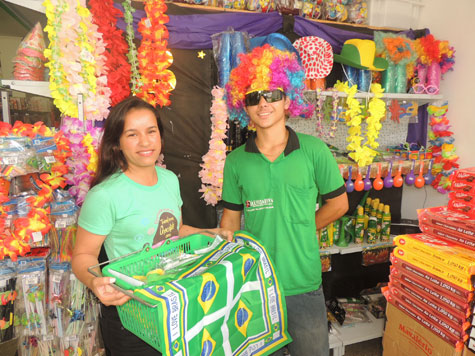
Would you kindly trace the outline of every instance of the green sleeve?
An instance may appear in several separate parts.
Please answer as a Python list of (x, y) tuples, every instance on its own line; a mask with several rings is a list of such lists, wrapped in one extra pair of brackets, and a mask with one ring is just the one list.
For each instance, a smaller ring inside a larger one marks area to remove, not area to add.
[(90, 190), (87, 195), (80, 211), (80, 215), (78, 221), (78, 225), (88, 231), (94, 234), (107, 236), (111, 231), (115, 221), (115, 215), (112, 206), (112, 202), (105, 189), (96, 189)]
[(344, 182), (337, 164), (329, 148), (323, 141), (319, 140), (320, 142), (315, 153), (315, 170), (316, 184), (321, 195), (326, 199), (338, 196), (344, 192)]
[(223, 191), (222, 196), (224, 207), (234, 210), (242, 210), (242, 195), (241, 190), (238, 183), (238, 178), (235, 167), (235, 163), (230, 154), (226, 160), (224, 168), (223, 179)]

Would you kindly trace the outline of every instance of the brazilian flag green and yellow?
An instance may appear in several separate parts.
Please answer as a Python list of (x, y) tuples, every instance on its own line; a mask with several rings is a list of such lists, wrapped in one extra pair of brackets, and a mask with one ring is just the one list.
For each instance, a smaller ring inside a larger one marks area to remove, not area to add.
[(131, 330), (165, 355), (188, 356), (268, 355), (292, 341), (287, 331), (287, 322), (285, 300), (271, 261), (262, 245), (249, 233), (241, 231), (236, 233), (234, 242), (223, 242), (210, 251), (206, 252), (175, 279), (147, 285), (134, 291), (134, 296), (156, 306), (154, 308), (146, 307), (132, 300), (119, 308), (129, 308), (135, 305), (130, 311), (119, 313), (125, 327), (131, 322), (123, 319), (134, 318), (133, 324), (140, 325), (139, 330)]

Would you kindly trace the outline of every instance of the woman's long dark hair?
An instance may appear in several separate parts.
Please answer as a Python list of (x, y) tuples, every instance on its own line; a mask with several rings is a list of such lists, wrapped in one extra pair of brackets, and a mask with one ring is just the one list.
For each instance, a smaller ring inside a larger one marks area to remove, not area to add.
[(147, 109), (153, 112), (156, 118), (160, 135), (163, 140), (163, 126), (157, 110), (150, 104), (135, 96), (132, 96), (125, 99), (116, 105), (111, 109), (106, 121), (102, 139), (99, 149), (98, 158), (98, 167), (95, 175), (90, 185), (91, 188), (100, 183), (113, 174), (121, 170), (126, 171), (129, 166), (120, 148), (120, 138), (124, 129), (126, 115), (133, 109)]

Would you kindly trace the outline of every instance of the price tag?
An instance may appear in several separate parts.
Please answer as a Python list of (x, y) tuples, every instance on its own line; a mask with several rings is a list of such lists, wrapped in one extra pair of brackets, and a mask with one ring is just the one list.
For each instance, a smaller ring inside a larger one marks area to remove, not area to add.
[(146, 18), (144, 23), (147, 28), (150, 28), (152, 25), (150, 19)]
[(74, 342), (78, 341), (78, 336), (76, 335), (70, 335), (69, 338), (68, 338), (70, 342)]
[(12, 219), (11, 217), (10, 217), (6, 219), (5, 222), (5, 227), (11, 227)]
[(55, 163), (56, 161), (54, 156), (45, 156), (45, 161), (48, 163)]
[(52, 341), (54, 338), (55, 337), (51, 334), (47, 335), (44, 336), (44, 341)]
[(67, 226), (66, 221), (62, 220), (57, 220), (55, 223), (55, 227), (59, 229), (63, 228), (67, 228), (65, 227)]
[(0, 279), (0, 288), (6, 287), (6, 280), (4, 279)]
[(41, 232), (39, 231), (37, 231), (32, 233), (32, 237), (34, 242), (41, 242), (43, 240), (43, 236)]
[(54, 273), (52, 276), (52, 281), (55, 283), (59, 283), (61, 280), (61, 274), (57, 273)]
[(17, 164), (18, 160), (18, 158), (16, 157), (3, 157), (3, 164), (10, 165), (12, 165)]
[(38, 284), (39, 280), (38, 276), (29, 276), (28, 278), (27, 276), (26, 283), (29, 285), (34, 285)]

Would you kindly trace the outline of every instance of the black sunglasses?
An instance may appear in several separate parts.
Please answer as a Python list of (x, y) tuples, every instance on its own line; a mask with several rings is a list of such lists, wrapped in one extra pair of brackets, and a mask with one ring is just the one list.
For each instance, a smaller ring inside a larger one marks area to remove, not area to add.
[(264, 97), (267, 103), (271, 103), (276, 102), (282, 100), (284, 96), (284, 92), (280, 89), (276, 89), (271, 91), (267, 90), (254, 91), (249, 93), (245, 95), (245, 106), (254, 106), (259, 104), (261, 97)]

